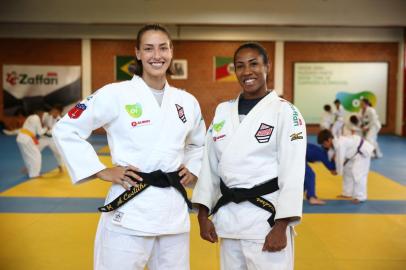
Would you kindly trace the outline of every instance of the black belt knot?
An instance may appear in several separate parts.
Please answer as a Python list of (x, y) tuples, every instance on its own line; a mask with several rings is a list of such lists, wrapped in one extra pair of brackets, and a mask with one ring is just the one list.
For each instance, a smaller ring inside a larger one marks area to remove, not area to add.
[(117, 209), (139, 194), (143, 191), (150, 186), (160, 187), (158, 188), (174, 187), (178, 191), (179, 191), (190, 209), (192, 209), (192, 205), (191, 201), (187, 197), (187, 193), (184, 187), (180, 182), (180, 176), (178, 175), (178, 171), (166, 173), (160, 170), (158, 170), (150, 173), (136, 172), (144, 181), (139, 181), (135, 179), (131, 179), (138, 183), (137, 187), (131, 186), (129, 190), (127, 190), (118, 196), (118, 197), (108, 204), (102, 207), (99, 207), (98, 210), (102, 212), (109, 212)]
[(220, 184), (220, 188), (222, 196), (220, 198), (217, 202), (210, 214), (211, 215), (215, 214), (221, 207), (231, 202), (240, 203), (244, 201), (248, 201), (257, 206), (271, 213), (271, 217), (267, 220), (271, 227), (275, 224), (275, 217), (276, 211), (274, 205), (269, 201), (261, 196), (272, 193), (279, 189), (278, 182), (278, 178), (276, 177), (262, 184), (253, 187), (249, 189), (245, 188), (228, 188), (221, 179)]

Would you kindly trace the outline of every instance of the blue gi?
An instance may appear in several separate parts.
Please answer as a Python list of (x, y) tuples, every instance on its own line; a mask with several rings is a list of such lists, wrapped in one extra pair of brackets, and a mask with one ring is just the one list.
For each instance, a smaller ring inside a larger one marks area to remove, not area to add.
[(328, 170), (335, 170), (335, 164), (333, 161), (329, 161), (328, 156), (326, 150), (319, 146), (314, 144), (309, 143), (307, 144), (306, 159), (305, 179), (304, 182), (304, 189), (306, 193), (306, 198), (308, 199), (312, 197), (317, 197), (315, 191), (315, 173), (308, 164), (310, 162), (322, 162)]

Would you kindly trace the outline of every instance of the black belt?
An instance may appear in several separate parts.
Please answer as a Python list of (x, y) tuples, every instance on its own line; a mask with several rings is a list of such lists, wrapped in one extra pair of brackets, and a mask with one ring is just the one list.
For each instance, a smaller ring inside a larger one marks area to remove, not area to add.
[(350, 158), (346, 159), (345, 160), (343, 164), (344, 167), (351, 159), (352, 159), (358, 154), (363, 155), (363, 154), (360, 150), (363, 145), (364, 141), (364, 140), (362, 137), (361, 140), (357, 148), (357, 150), (355, 154)]
[(244, 201), (248, 201), (257, 206), (271, 213), (271, 217), (267, 220), (271, 227), (275, 224), (275, 217), (276, 211), (274, 205), (269, 201), (262, 197), (261, 196), (275, 192), (279, 189), (278, 182), (278, 178), (276, 177), (260, 185), (255, 186), (249, 189), (243, 188), (228, 188), (221, 179), (220, 183), (220, 187), (222, 196), (217, 202), (212, 211), (210, 215), (215, 214), (219, 209), (221, 207), (231, 202), (237, 203), (237, 204)]
[(191, 201), (187, 197), (187, 193), (184, 187), (180, 182), (181, 177), (178, 175), (178, 171), (175, 172), (165, 173), (160, 170), (158, 170), (150, 173), (134, 172), (138, 175), (143, 179), (143, 181), (139, 181), (132, 179), (138, 183), (136, 186), (131, 186), (130, 190), (127, 190), (111, 202), (103, 207), (99, 207), (98, 210), (102, 212), (109, 212), (115, 210), (120, 207), (139, 194), (143, 191), (150, 186), (153, 186), (162, 188), (169, 187), (173, 187), (180, 192), (184, 199), (190, 209), (192, 209), (192, 205)]

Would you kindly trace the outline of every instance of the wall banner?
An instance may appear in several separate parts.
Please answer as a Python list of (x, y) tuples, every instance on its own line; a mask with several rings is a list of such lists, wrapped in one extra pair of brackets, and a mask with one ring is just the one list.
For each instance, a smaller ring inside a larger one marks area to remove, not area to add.
[(294, 103), (299, 109), (303, 115), (307, 124), (319, 124), (323, 110), (324, 104), (330, 104), (334, 111), (333, 100), (339, 99), (346, 112), (346, 117), (359, 113), (360, 107), (360, 99), (367, 98), (376, 110), (382, 124), (386, 124), (387, 111), (388, 71), (388, 62), (382, 62), (299, 62), (294, 64)]
[(35, 109), (47, 107), (57, 104), (64, 106), (71, 104), (81, 99), (81, 70), (80, 66), (45, 66), (23, 65), (3, 65), (3, 87), (4, 109), (4, 114), (10, 116), (15, 114), (20, 111), (27, 113), (32, 113)]

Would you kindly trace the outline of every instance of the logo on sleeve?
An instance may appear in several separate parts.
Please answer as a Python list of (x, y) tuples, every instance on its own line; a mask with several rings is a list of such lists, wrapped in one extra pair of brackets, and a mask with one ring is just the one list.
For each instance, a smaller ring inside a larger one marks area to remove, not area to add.
[(68, 112), (68, 116), (72, 119), (76, 119), (79, 118), (82, 113), (87, 109), (87, 105), (86, 105), (93, 97), (93, 95), (91, 95), (89, 96), (81, 102), (77, 104)]
[(125, 108), (127, 112), (131, 117), (135, 118), (139, 118), (142, 114), (143, 110), (142, 111), (142, 107), (140, 103), (135, 103), (137, 104), (131, 104), (125, 105)]
[(178, 114), (178, 115), (180, 119), (183, 123), (186, 123), (187, 119), (186, 119), (183, 107), (177, 104), (175, 104)]
[(300, 133), (294, 133), (290, 135), (291, 141), (298, 140), (299, 140), (303, 139), (302, 132), (298, 132)]
[(292, 110), (292, 115), (293, 113), (292, 117), (294, 126), (300, 126), (302, 125), (302, 121), (299, 117), (298, 111), (296, 109), (293, 105), (294, 104), (292, 104), (288, 102), (288, 103)]
[(261, 123), (261, 124), (257, 132), (256, 131), (255, 137), (259, 143), (265, 143), (269, 142), (270, 139), (274, 129), (274, 127), (266, 124), (265, 123)]
[(80, 116), (83, 112), (83, 111), (87, 109), (87, 106), (83, 103), (78, 103), (68, 112), (68, 116), (72, 119), (76, 119), (80, 117)]

